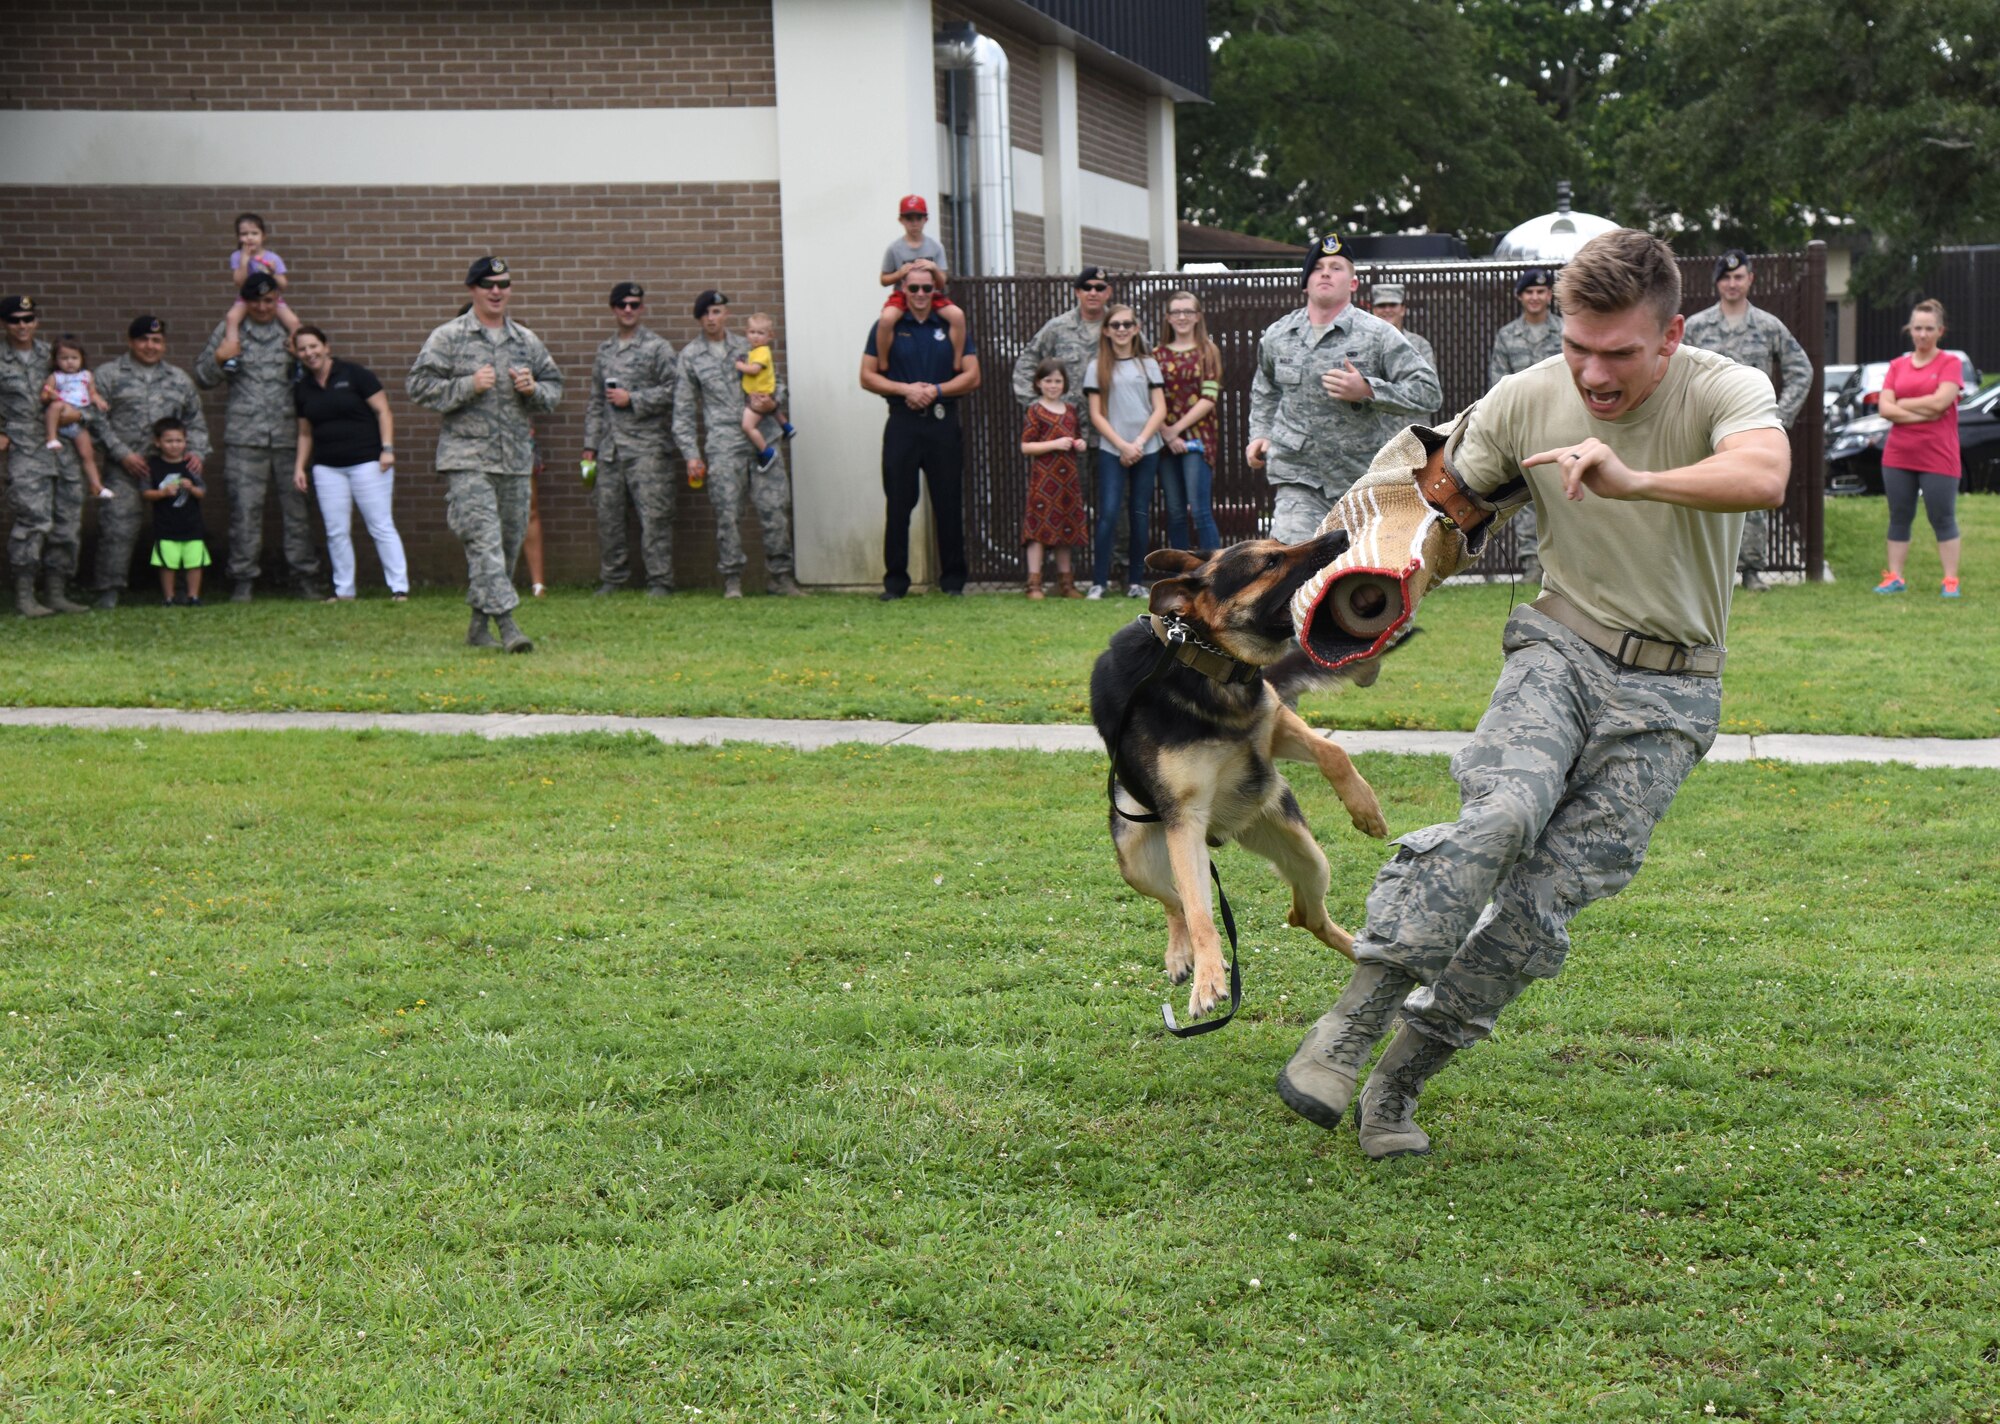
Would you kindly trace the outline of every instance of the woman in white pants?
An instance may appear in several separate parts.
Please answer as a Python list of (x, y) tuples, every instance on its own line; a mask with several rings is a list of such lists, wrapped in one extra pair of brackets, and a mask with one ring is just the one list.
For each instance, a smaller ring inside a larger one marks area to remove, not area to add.
[(410, 588), (405, 553), (391, 516), (394, 476), (393, 417), (379, 380), (366, 367), (333, 359), (324, 331), (304, 324), (294, 334), (294, 349), (305, 372), (293, 389), (299, 422), (295, 485), (302, 492), (315, 489), (327, 532), (336, 602), (356, 598), (355, 556), (351, 530), (353, 510), (358, 505), (394, 601), (404, 601)]

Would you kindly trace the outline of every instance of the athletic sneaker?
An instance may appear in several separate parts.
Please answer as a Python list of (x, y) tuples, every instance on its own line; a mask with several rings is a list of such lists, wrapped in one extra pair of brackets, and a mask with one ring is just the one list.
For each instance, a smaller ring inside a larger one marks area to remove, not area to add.
[(1084, 596), (1089, 600), (1100, 600), (1105, 596), (1106, 586), (1100, 583), (1092, 583)]
[(1126, 594), (1127, 598), (1137, 598), (1146, 597), (1148, 593), (1147, 587), (1140, 583), (1134, 582), (1127, 585)]
[(1942, 580), (1940, 596), (1947, 599), (1956, 599), (1961, 596), (1958, 577), (1948, 577)]
[(788, 422), (781, 424), (781, 430), (782, 438), (789, 440), (794, 438), (796, 434), (796, 427), (792, 424)]
[(1880, 582), (1872, 591), (1878, 594), (1898, 594), (1906, 591), (1906, 583), (1903, 578), (1889, 571), (1885, 571)]
[(767, 445), (764, 449), (757, 453), (755, 460), (758, 471), (768, 470), (777, 459), (779, 453), (775, 445)]

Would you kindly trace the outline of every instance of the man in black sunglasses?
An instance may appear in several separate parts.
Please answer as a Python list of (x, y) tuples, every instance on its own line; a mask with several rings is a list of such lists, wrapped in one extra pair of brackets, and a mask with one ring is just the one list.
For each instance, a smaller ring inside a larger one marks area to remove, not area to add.
[[(82, 612), (84, 607), (68, 599), (64, 584), (76, 565), (83, 500), (83, 481), (70, 443), (55, 450), (45, 449), (44, 407), (39, 393), (50, 372), (50, 346), (38, 338), (39, 308), (31, 296), (0, 297), (0, 318), (5, 324), (6, 346), (0, 350), (0, 451), (7, 453), (8, 499), (12, 525), (8, 538), (8, 557), (14, 575), (17, 611), (24, 617), (45, 617), (54, 612)], [(37, 575), (44, 579), (45, 600), (37, 597)]]
[(676, 380), (676, 353), (671, 343), (643, 324), (646, 294), (639, 282), (618, 282), (609, 295), (617, 329), (596, 349), (585, 419), (583, 460), (596, 463), (595, 499), (600, 553), (600, 596), (610, 596), (631, 578), (626, 532), (628, 502), (638, 511), (648, 596), (659, 598), (674, 592), (673, 531), (677, 493), (670, 465), (671, 434), (669, 424)]
[(1077, 306), (1054, 317), (1040, 329), (1015, 359), (1012, 374), (1012, 389), (1018, 403), (1025, 408), (1037, 398), (1033, 374), (1042, 361), (1051, 358), (1061, 360), (1069, 376), (1066, 399), (1077, 411), (1079, 431), (1093, 448), (1098, 440), (1084, 403), (1084, 377), (1091, 360), (1096, 356), (1103, 319), (1112, 295), (1112, 283), (1103, 268), (1086, 265), (1075, 279)]
[(407, 376), (406, 389), (413, 402), (442, 415), (434, 467), (447, 485), (447, 523), (464, 547), (468, 564), (469, 646), (527, 653), (534, 645), (512, 618), (520, 599), (511, 579), (525, 536), (530, 507), (534, 452), (532, 416), (555, 409), (563, 391), (563, 376), (539, 336), (507, 315), (513, 276), (505, 260), (487, 255), (472, 263), (464, 283), (472, 292), (471, 310), (433, 330)]

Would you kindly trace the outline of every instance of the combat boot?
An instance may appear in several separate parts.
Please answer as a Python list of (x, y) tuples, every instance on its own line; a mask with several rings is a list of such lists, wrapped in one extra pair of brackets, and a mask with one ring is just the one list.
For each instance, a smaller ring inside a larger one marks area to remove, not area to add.
[(509, 653), (526, 653), (534, 651), (534, 644), (522, 630), (517, 626), (510, 612), (495, 615), (494, 624), (504, 650)]
[(804, 596), (804, 591), (792, 574), (784, 573), (770, 577), (767, 581), (767, 592), (773, 596), (794, 597)]
[(45, 606), (57, 613), (66, 614), (79, 614), (89, 612), (88, 607), (70, 599), (64, 589), (64, 581), (60, 576), (48, 575), (45, 581), (46, 592), (43, 599)]
[(1289, 1108), (1311, 1122), (1331, 1130), (1338, 1124), (1352, 1100), (1361, 1069), (1386, 1031), (1396, 1010), (1414, 986), (1414, 980), (1402, 971), (1380, 963), (1358, 962), (1348, 985), (1332, 1009), (1318, 1020), (1276, 1078), (1277, 1093)]
[(112, 610), (117, 607), (120, 591), (115, 589), (106, 589), (99, 592), (93, 602), (93, 608), (100, 610)]
[(499, 644), (488, 627), (489, 615), (474, 609), (471, 615), (470, 626), (465, 640), (469, 646), (481, 648), (497, 648)]
[(236, 603), (247, 603), (252, 601), (255, 587), (254, 580), (246, 579), (240, 579), (235, 581), (230, 597), (230, 601)]
[(36, 596), (36, 579), (33, 574), (17, 577), (15, 581), (17, 613), (24, 618), (39, 618), (52, 616), (53, 611), (40, 603)]
[(1413, 1114), (1425, 1082), (1449, 1061), (1457, 1049), (1420, 1033), (1405, 1021), (1377, 1063), (1362, 1092), (1356, 1120), (1360, 1145), (1366, 1156), (1376, 1160), (1399, 1155), (1420, 1155), (1430, 1152), (1430, 1137), (1414, 1121)]
[(742, 597), (741, 581), (740, 576), (732, 574), (723, 577), (723, 599), (738, 599)]

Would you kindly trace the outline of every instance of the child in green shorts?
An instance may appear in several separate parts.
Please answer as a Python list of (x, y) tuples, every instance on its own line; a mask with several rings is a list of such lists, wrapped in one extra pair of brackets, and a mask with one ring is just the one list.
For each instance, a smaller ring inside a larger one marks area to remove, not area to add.
[[(170, 605), (201, 606), (202, 570), (212, 562), (204, 540), (205, 524), (201, 502), (205, 497), (205, 485), (187, 465), (188, 438), (184, 424), (170, 417), (157, 421), (152, 428), (158, 453), (148, 459), (149, 475), (143, 497), (152, 503), (156, 542), (151, 562), (159, 570), (164, 601)], [(187, 591), (177, 599), (175, 595), (175, 571), (182, 573)]]

